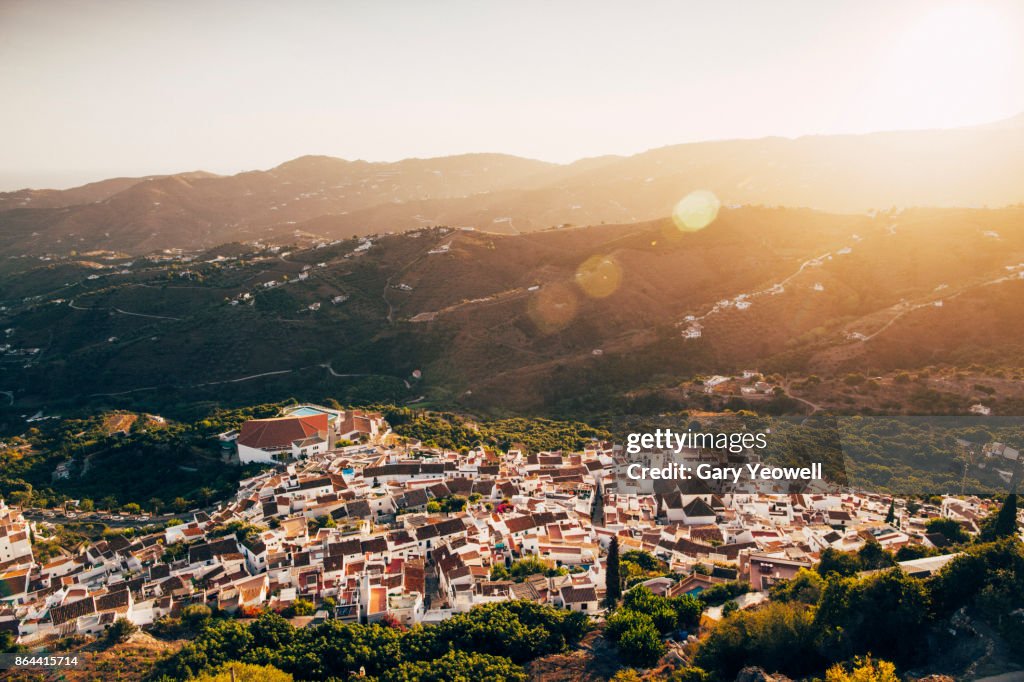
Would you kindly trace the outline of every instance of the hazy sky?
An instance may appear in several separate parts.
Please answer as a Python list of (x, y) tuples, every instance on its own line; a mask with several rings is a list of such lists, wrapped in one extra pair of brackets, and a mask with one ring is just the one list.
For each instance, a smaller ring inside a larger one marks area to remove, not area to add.
[(559, 162), (608, 153), (626, 154), (674, 143), (711, 139), (955, 126), (989, 122), (1024, 110), (1024, 2), (865, 1), (629, 2), (574, 1), (246, 2), (0, 0), (0, 190), (26, 186), (67, 186), (105, 177), (202, 169), (223, 173), (270, 166), (307, 153), (379, 160), (493, 150)]

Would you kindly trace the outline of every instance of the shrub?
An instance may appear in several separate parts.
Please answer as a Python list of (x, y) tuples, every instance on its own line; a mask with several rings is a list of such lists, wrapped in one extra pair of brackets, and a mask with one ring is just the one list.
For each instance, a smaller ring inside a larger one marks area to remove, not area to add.
[(639, 623), (627, 629), (622, 635), (618, 644), (620, 654), (625, 661), (639, 665), (650, 666), (656, 663), (665, 652), (666, 647), (653, 623), (649, 621)]

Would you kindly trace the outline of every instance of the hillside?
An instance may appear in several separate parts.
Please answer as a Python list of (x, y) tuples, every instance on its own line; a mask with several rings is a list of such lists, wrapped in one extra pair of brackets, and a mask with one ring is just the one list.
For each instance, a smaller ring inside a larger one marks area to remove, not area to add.
[(713, 190), (726, 205), (803, 206), (831, 212), (857, 212), (894, 207), (996, 207), (1024, 202), (1018, 178), (1024, 176), (1024, 121), (1019, 116), (998, 124), (960, 129), (706, 142), (662, 147), (628, 157), (605, 156), (560, 165), (497, 154), (482, 154), (382, 163), (304, 156), (271, 169), (221, 177), (198, 173), (111, 180), (63, 191), (24, 191), (0, 194), (0, 250), (9, 253), (62, 253), (103, 249), (140, 254), (162, 249), (208, 247), (234, 240), (279, 240), (303, 231), (331, 239), (439, 225), (466, 226), (502, 234), (526, 233), (555, 226), (643, 222), (666, 216), (681, 197), (696, 188)]
[[(865, 216), (830, 215), (803, 209), (725, 209), (709, 228), (683, 235), (667, 220), (501, 236), (465, 230), (426, 229), (404, 234), (280, 249), (235, 244), (202, 253), (141, 259), (107, 254), (88, 258), (8, 259), (0, 283), (1, 327), (6, 333), (0, 385), (20, 412), (92, 404), (161, 408), (211, 401), (260, 402), (295, 395), (351, 400), (426, 401), (484, 411), (591, 411), (609, 408), (641, 389), (671, 388), (696, 376), (753, 368), (795, 376), (885, 372), (942, 364), (1018, 369), (1024, 321), (1017, 313), (1024, 293), (1024, 210), (921, 210)], [(697, 324), (701, 338), (683, 338)]]

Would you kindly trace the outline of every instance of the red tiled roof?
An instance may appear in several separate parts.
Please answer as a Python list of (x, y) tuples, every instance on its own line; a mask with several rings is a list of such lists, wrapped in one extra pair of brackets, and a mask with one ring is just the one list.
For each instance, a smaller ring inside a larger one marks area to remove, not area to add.
[(309, 416), (251, 420), (244, 422), (237, 442), (251, 448), (263, 449), (289, 446), (295, 441), (325, 433), (328, 428), (328, 414), (321, 413)]

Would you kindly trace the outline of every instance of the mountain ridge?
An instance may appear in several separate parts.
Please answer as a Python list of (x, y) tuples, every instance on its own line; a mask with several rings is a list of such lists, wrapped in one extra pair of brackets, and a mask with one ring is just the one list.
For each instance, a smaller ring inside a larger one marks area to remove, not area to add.
[(1004, 206), (1024, 202), (1024, 190), (1015, 179), (1024, 176), (1024, 127), (1011, 122), (1004, 126), (697, 142), (656, 148), (630, 156), (598, 156), (563, 165), (491, 152), (388, 162), (353, 161), (322, 155), (305, 155), (270, 168), (220, 176), (202, 172), (114, 179), (67, 190), (34, 190), (0, 194), (0, 249), (15, 253), (63, 253), (104, 249), (139, 254), (171, 248), (207, 248), (224, 242), (278, 239), (290, 232), (315, 227), (323, 238), (332, 239), (445, 224), (501, 233), (531, 232), (556, 226), (637, 222), (664, 217), (683, 196), (696, 189), (712, 190), (725, 205), (779, 205), (805, 207), (831, 212), (858, 213), (895, 206)]

